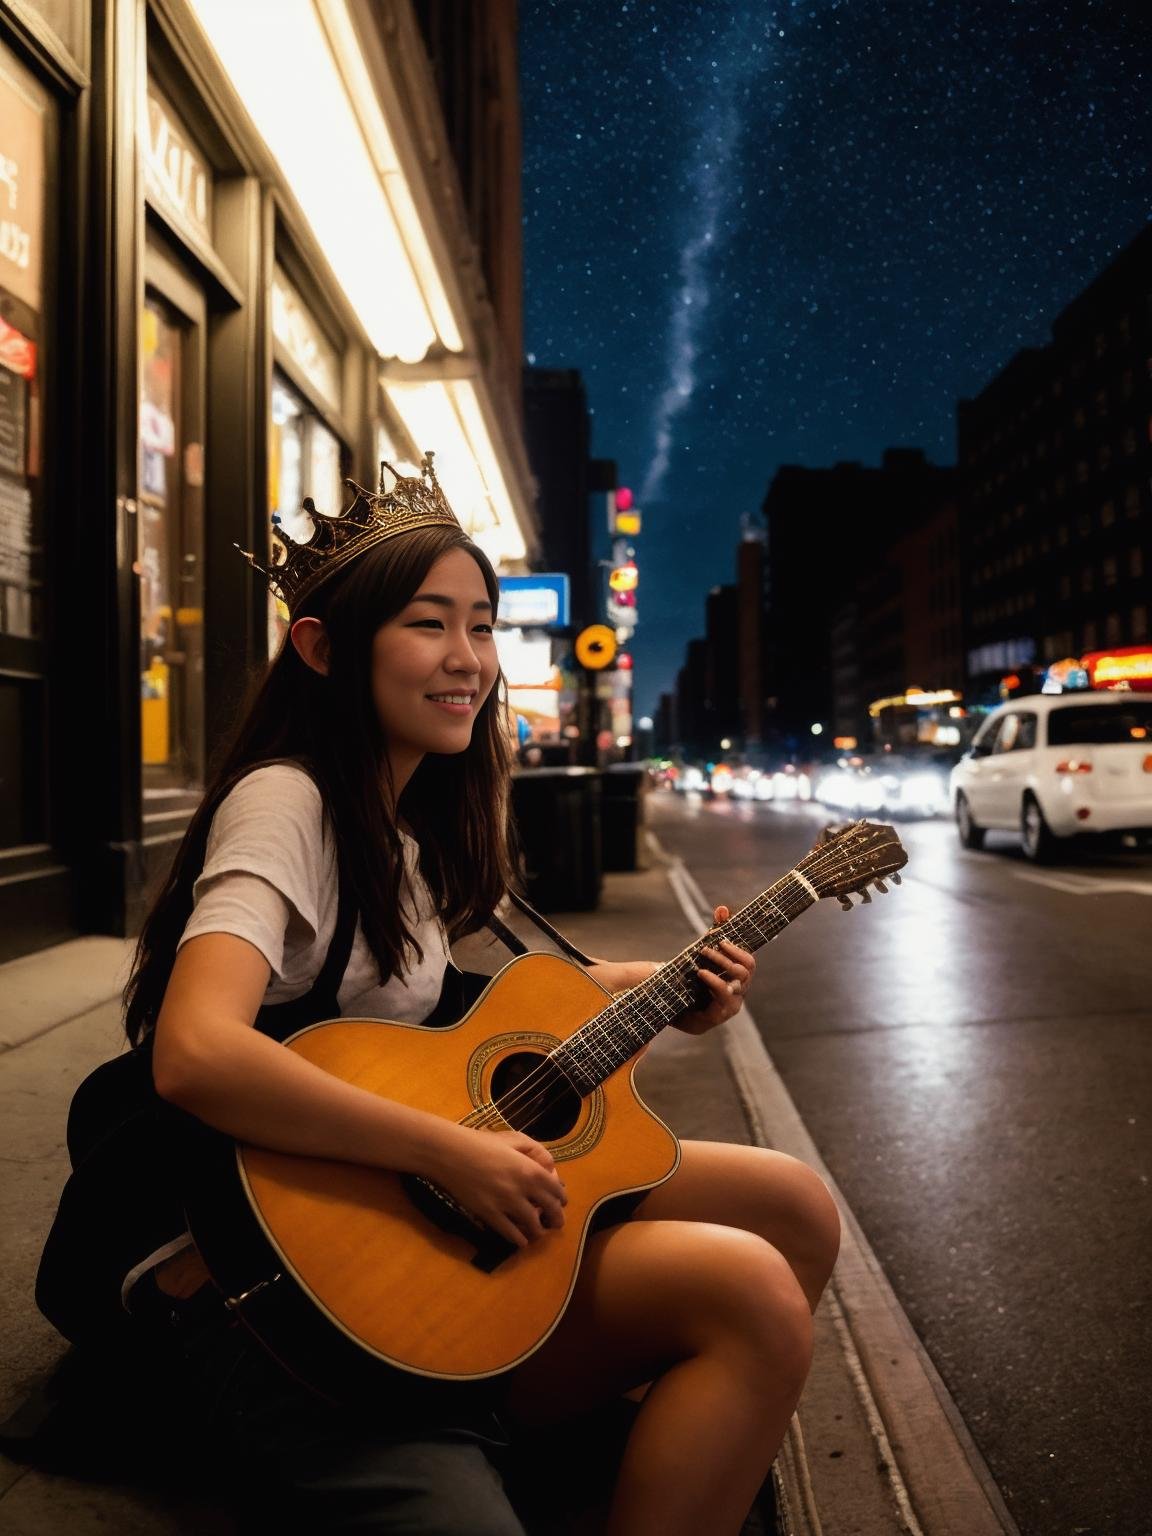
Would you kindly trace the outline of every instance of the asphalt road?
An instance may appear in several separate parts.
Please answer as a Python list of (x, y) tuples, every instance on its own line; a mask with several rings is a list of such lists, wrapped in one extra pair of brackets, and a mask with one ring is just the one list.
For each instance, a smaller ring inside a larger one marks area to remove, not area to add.
[[(794, 1101), (993, 1472), (1024, 1536), (1150, 1536), (1152, 1527), (1152, 856), (1086, 854), (1052, 870), (1027, 865), (1013, 839), (990, 834), (986, 853), (962, 852), (950, 824), (938, 820), (899, 827), (910, 857), (903, 887), (846, 916), (833, 901), (822, 902), (764, 952), (749, 1007)], [(731, 802), (660, 793), (648, 797), (649, 824), (667, 851), (681, 856), (710, 900), (737, 906), (759, 893), (800, 858), (829, 814), (811, 806)]]

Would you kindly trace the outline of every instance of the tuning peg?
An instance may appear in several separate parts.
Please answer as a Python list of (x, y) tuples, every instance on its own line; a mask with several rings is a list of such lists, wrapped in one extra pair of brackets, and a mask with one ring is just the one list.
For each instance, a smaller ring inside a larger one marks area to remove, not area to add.
[(866, 886), (859, 892), (861, 899), (861, 905), (870, 904), (872, 899), (870, 892)]
[(888, 888), (882, 879), (877, 878), (874, 883), (874, 888), (881, 893), (887, 894)]
[(838, 898), (841, 906), (844, 911), (849, 912), (853, 911), (853, 903), (848, 895), (843, 895)]
[(899, 872), (895, 872), (889, 877), (893, 885), (900, 886), (902, 883), (902, 878)]

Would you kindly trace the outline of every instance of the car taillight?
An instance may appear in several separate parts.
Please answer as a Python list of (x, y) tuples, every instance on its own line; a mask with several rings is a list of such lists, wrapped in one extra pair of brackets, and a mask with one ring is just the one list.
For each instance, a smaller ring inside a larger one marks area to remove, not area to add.
[(1148, 754), (1143, 761), (1143, 770), (1147, 773), (1152, 773), (1152, 754)]
[(1059, 774), (1088, 773), (1092, 771), (1092, 761), (1083, 759), (1072, 758), (1059, 761), (1055, 767), (1055, 772)]

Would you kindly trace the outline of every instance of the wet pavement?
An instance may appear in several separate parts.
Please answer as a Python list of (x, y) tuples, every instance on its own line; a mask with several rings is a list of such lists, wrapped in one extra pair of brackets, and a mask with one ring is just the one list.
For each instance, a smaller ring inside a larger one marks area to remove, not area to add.
[[(803, 919), (764, 956), (750, 1008), (776, 1067), (972, 1433), (1024, 1536), (1140, 1536), (1152, 1530), (1148, 1382), (1152, 1377), (1152, 1308), (1148, 1278), (1152, 1256), (1152, 857), (1085, 854), (1049, 871), (1027, 865), (1013, 839), (990, 834), (987, 853), (963, 852), (946, 821), (902, 824), (910, 859), (903, 888), (848, 916), (830, 901)], [(659, 794), (649, 798), (649, 824), (667, 850), (682, 857), (710, 901), (737, 905), (757, 894), (804, 853), (829, 813), (813, 806), (758, 804)]]

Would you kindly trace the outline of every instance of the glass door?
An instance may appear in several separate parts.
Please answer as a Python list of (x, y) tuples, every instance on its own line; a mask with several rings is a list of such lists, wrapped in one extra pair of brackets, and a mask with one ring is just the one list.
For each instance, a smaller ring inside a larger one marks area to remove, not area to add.
[(150, 245), (146, 256), (146, 291), (140, 326), (140, 364), (138, 571), (140, 599), (141, 745), (145, 815), (184, 809), (197, 801), (204, 779), (203, 488), (204, 361), (206, 308), (203, 292), (178, 265)]
[[(269, 450), (269, 502), (282, 527), (296, 542), (307, 543), (315, 533), (313, 523), (302, 507), (303, 498), (310, 497), (319, 511), (333, 516), (343, 511), (347, 500), (343, 483), (347, 454), (340, 440), (278, 369), (273, 372)], [(269, 657), (276, 655), (287, 631), (287, 611), (270, 595), (268, 637)]]

